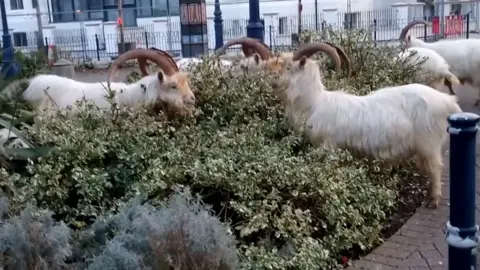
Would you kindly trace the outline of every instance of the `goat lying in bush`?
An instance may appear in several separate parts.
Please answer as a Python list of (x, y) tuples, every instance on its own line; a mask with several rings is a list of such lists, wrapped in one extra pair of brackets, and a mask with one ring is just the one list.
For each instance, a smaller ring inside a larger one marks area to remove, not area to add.
[[(167, 52), (153, 47), (150, 48), (150, 50), (153, 50), (157, 52), (167, 58), (168, 58), (171, 63), (177, 67), (177, 70), (182, 71), (189, 71), (195, 67), (197, 65), (203, 62), (203, 60), (199, 58), (183, 58), (177, 61), (175, 61), (173, 57)], [(142, 76), (148, 76), (148, 72), (146, 70), (146, 60), (148, 59), (142, 58), (138, 58), (139, 66)], [(222, 68), (226, 69), (230, 68), (233, 64), (229, 61), (225, 60), (220, 60), (219, 63), (220, 64)]]
[[(264, 61), (270, 58), (270, 52), (267, 46), (263, 43), (257, 40), (252, 38), (245, 37), (231, 40), (215, 51), (215, 56), (218, 57), (226, 52), (227, 49), (235, 45), (242, 45), (242, 49), (246, 58), (240, 60), (240, 69), (245, 69), (249, 72), (254, 73), (261, 71), (265, 68)], [(258, 53), (252, 55), (249, 51), (252, 50)]]
[[(420, 24), (428, 25), (428, 22), (424, 20), (416, 20), (407, 24), (401, 31), (399, 39), (406, 42), (407, 47), (418, 47), (431, 49), (439, 54), (448, 64), (452, 73), (458, 78), (461, 84), (468, 83), (476, 87), (479, 92), (479, 97), (475, 102), (476, 106), (480, 104), (480, 77), (477, 76), (480, 71), (480, 52), (478, 48), (480, 48), (480, 39), (469, 39), (443, 40), (432, 43), (428, 43), (414, 37), (407, 32), (415, 25)], [(452, 84), (450, 81), (445, 81), (445, 85), (448, 87), (450, 92), (453, 93)]]
[[(410, 47), (403, 52), (399, 52), (398, 59), (405, 61), (407, 61), (412, 64), (421, 63), (420, 68), (425, 72), (425, 76), (435, 79), (430, 85), (430, 86), (438, 90), (442, 90), (445, 85), (451, 85), (449, 86), (460, 84), (459, 79), (450, 71), (450, 67), (446, 61), (439, 54), (432, 50), (427, 48), (415, 47)], [(451, 87), (449, 87), (449, 90), (452, 95), (455, 95), (455, 93)]]
[(462, 111), (457, 103), (457, 98), (440, 92), (430, 87), (419, 84), (412, 84), (380, 89), (366, 96), (356, 96), (340, 91), (327, 91), (322, 82), (322, 75), (317, 64), (308, 58), (314, 51), (325, 50), (324, 44), (310, 44), (295, 52), (292, 62), (287, 63), (286, 70), (281, 77), (281, 81), (289, 82), (282, 95), (285, 106), (291, 106), (293, 116), (290, 120), (294, 126), (300, 125), (304, 116), (306, 120), (306, 135), (312, 143), (319, 144), (327, 142), (337, 147), (348, 149), (361, 156), (367, 156), (390, 161), (397, 161), (414, 156), (417, 160), (417, 165), (419, 169), (427, 173), (430, 179), (428, 206), (437, 207), (441, 196), (442, 146), (447, 138), (447, 118), (450, 114)]
[[(143, 49), (136, 49), (127, 52), (118, 57), (112, 65), (110, 71), (108, 83), (85, 83), (54, 75), (39, 75), (29, 80), (29, 85), (22, 95), (25, 100), (34, 105), (39, 112), (51, 108), (65, 108), (70, 106), (74, 106), (77, 100), (84, 99), (93, 102), (96, 106), (103, 107), (109, 107), (110, 103), (105, 97), (108, 93), (107, 84), (115, 94), (115, 100), (121, 106), (134, 106), (142, 104), (153, 107), (159, 105), (170, 118), (177, 114), (185, 114), (186, 105), (193, 105), (195, 101), (195, 97), (190, 87), (187, 73), (178, 72), (178, 68), (165, 57), (151, 50)], [(138, 82), (131, 84), (117, 82), (109, 83), (119, 66), (128, 60), (136, 58), (143, 58), (148, 59), (156, 63), (163, 71), (143, 78)]]

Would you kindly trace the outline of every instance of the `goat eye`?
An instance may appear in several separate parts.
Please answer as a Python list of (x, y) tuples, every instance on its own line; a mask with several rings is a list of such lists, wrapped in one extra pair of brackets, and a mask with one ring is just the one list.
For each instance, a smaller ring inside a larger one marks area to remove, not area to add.
[(172, 89), (176, 89), (178, 87), (176, 85), (172, 85), (171, 87)]

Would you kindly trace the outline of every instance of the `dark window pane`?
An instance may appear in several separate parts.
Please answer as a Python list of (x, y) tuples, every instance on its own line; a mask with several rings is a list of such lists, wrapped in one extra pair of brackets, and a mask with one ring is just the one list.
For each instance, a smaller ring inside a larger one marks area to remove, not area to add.
[(11, 10), (15, 10), (24, 9), (23, 4), (23, 0), (10, 0), (10, 2)]
[(136, 3), (137, 11), (137, 15), (140, 17), (147, 17), (152, 16), (152, 13), (151, 0), (137, 0)]
[(179, 0), (169, 0), (169, 5), (170, 11), (169, 9), (170, 16), (178, 16), (179, 14)]
[(153, 16), (167, 16), (167, 9), (166, 0), (152, 0), (153, 10)]
[(74, 11), (73, 4), (71, 0), (56, 0), (55, 7), (52, 3), (52, 7), (54, 11), (54, 12), (58, 12), (60, 21), (73, 21), (74, 19)]
[(19, 33), (13, 33), (14, 45), (16, 47), (24, 47), (28, 46), (27, 37), (26, 33), (22, 32), (17, 32)]
[(87, 10), (89, 10), (89, 18), (93, 20), (102, 20), (104, 15), (103, 10), (102, 12), (103, 6), (102, 1), (98, 0), (83, 0), (87, 2)]
[(123, 18), (124, 26), (127, 27), (136, 26), (136, 22), (135, 9), (133, 8), (124, 8), (123, 11)]
[(110, 6), (117, 5), (117, 1), (115, 0), (104, 0), (104, 4), (105, 6), (109, 6), (110, 4)]
[(107, 16), (106, 20), (109, 21), (116, 21), (117, 19), (117, 10), (107, 10)]
[(90, 11), (89, 14), (89, 18), (92, 20), (102, 20), (104, 15), (103, 11)]

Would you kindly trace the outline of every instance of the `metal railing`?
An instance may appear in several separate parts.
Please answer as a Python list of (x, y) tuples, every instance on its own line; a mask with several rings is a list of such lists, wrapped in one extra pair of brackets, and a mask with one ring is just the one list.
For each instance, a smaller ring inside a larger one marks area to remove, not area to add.
[[(61, 57), (73, 60), (77, 62), (117, 57), (119, 37), (115, 27), (110, 33), (93, 34), (84, 27), (80, 28), (57, 30), (53, 31), (53, 36), (45, 38), (44, 45), (55, 45), (56, 54)], [(360, 12), (358, 16), (345, 16), (346, 13), (338, 12), (337, 21), (330, 19), (330, 23), (322, 19), (318, 20), (311, 14), (302, 14), (302, 30), (309, 30), (321, 33), (328, 27), (334, 30), (353, 29), (371, 29), (373, 40), (380, 43), (397, 40), (401, 30), (409, 21), (396, 18), (395, 13), (386, 10)], [(181, 50), (180, 27), (179, 22), (171, 22), (167, 31), (158, 32), (154, 31), (154, 24), (125, 28), (125, 42), (130, 43), (130, 47), (154, 47), (164, 49), (175, 55), (179, 55)], [(292, 36), (298, 33), (297, 16), (285, 16), (276, 18), (264, 17), (265, 34), (264, 38), (265, 42), (271, 49), (275, 49), (293, 46)], [(246, 36), (247, 19), (225, 19), (223, 25), (223, 33), (225, 41), (240, 37)], [(35, 33), (27, 33), (20, 37), (14, 33), (13, 40), (15, 48), (25, 51), (34, 51), (37, 47), (37, 41)], [(432, 25), (427, 26), (419, 25), (409, 30), (415, 37), (433, 40), (445, 37), (434, 33)], [(469, 13), (463, 16), (462, 25), (459, 30), (447, 38), (458, 37), (468, 38), (474, 23)], [(209, 20), (208, 25), (208, 45), (210, 52), (214, 49), (215, 34), (213, 30), (213, 20)], [(424, 17), (428, 22), (433, 20), (430, 18)]]

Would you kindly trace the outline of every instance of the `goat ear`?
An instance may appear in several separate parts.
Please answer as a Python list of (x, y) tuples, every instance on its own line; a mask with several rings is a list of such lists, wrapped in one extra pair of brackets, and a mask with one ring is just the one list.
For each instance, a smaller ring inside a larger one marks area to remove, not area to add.
[(160, 70), (157, 74), (157, 77), (160, 83), (163, 83), (165, 78), (164, 79), (164, 75)]
[(299, 66), (302, 68), (304, 67), (307, 61), (307, 57), (303, 56), (300, 60), (299, 62)]
[(260, 57), (259, 54), (255, 53), (254, 56), (254, 60), (257, 65), (259, 65), (260, 61)]

